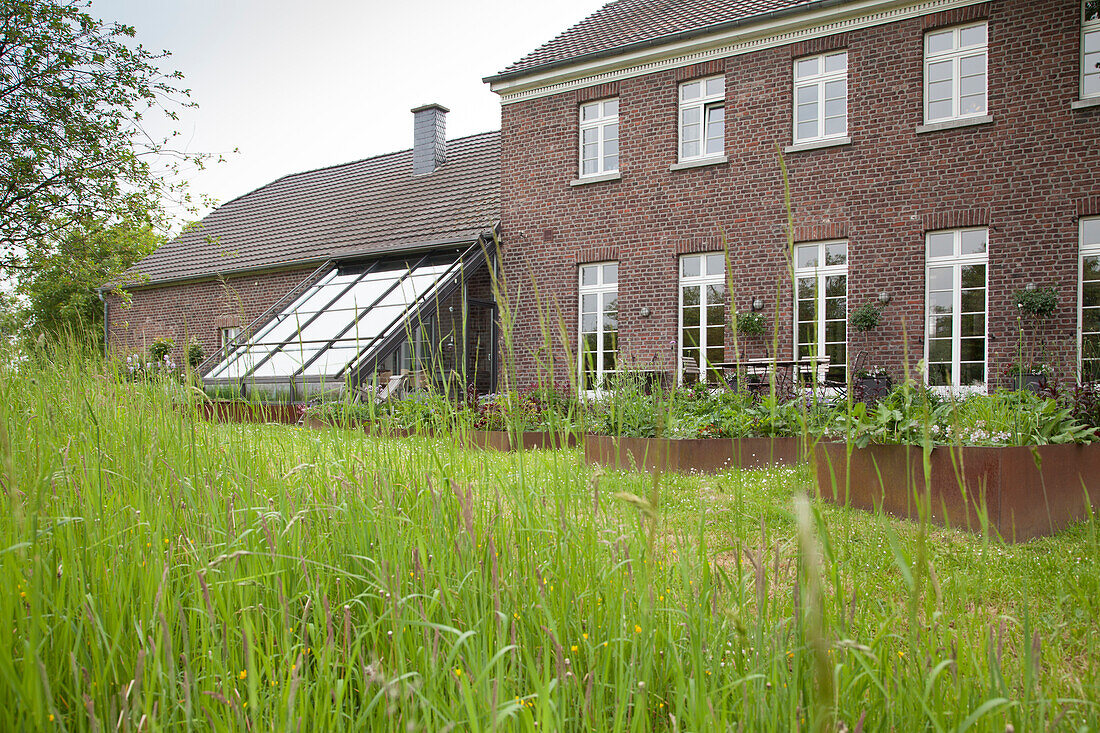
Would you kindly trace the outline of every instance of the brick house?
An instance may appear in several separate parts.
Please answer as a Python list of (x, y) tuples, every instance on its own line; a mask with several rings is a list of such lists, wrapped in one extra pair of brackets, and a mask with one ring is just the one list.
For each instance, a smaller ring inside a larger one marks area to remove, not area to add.
[(200, 369), (208, 385), (233, 391), (253, 389), (286, 390), (298, 398), (321, 387), (422, 370), (429, 359), (441, 374), (460, 373), (485, 391), (496, 381), (495, 314), (491, 283), (494, 229), (499, 217), (499, 134), (495, 132), (446, 141), (444, 107), (430, 105), (414, 110), (414, 149), (284, 177), (220, 206), (199, 223), (134, 266), (123, 278), (128, 301), (116, 294), (107, 296), (108, 343), (117, 355), (143, 353), (153, 340), (164, 336), (175, 341), (174, 361), (183, 364), (185, 345), (198, 340), (208, 357)]
[[(1028, 336), (1024, 345), (1064, 380), (1100, 376), (1100, 112), (1100, 2), (1096, 0), (928, 0), (923, 2), (800, 0), (617, 0), (487, 80), (501, 97), (503, 271), (509, 285), (516, 379), (523, 384), (552, 368), (559, 374), (570, 369), (560, 340), (547, 356), (544, 345), (554, 340), (538, 311), (561, 317), (570, 350), (581, 353), (585, 387), (625, 365), (674, 371), (746, 357), (828, 355), (838, 378), (854, 363), (884, 365), (896, 378), (926, 361), (931, 385), (982, 389), (1001, 385), (1018, 355), (1020, 324)], [(1015, 292), (1057, 290), (1057, 309), (1048, 320), (1018, 319)], [(735, 355), (733, 312), (759, 314), (778, 339), (739, 335)], [(858, 332), (848, 318), (859, 307), (882, 312), (878, 328)], [(793, 246), (789, 246), (780, 150), (789, 174)]]

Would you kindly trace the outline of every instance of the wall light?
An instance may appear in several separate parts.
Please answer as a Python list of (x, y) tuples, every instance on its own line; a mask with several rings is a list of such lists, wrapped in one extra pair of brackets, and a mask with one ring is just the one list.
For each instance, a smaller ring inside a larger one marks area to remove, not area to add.
[(764, 302), (762, 298), (757, 297), (752, 300), (751, 307), (752, 311), (757, 311), (762, 310), (764, 306)]
[(883, 291), (878, 294), (878, 301), (884, 305), (889, 303), (892, 298), (890, 294), (885, 291)]

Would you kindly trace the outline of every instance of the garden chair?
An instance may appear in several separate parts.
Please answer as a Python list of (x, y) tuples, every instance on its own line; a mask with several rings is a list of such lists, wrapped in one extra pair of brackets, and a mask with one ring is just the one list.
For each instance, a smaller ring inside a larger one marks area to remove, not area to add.
[(383, 403), (393, 399), (400, 399), (405, 396), (410, 382), (409, 375), (404, 374), (391, 376), (386, 385), (379, 390), (375, 400), (379, 403)]
[(682, 383), (685, 385), (692, 385), (699, 381), (700, 377), (700, 369), (697, 361), (690, 357), (683, 357), (682, 376)]

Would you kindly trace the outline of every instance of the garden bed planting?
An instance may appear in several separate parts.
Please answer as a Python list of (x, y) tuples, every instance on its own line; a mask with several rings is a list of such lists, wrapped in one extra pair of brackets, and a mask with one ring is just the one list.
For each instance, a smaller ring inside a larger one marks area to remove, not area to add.
[(586, 462), (624, 470), (638, 470), (683, 473), (717, 473), (732, 468), (755, 469), (778, 465), (793, 465), (803, 460), (805, 453), (802, 437), (760, 437), (705, 439), (645, 438), (590, 435), (584, 437)]

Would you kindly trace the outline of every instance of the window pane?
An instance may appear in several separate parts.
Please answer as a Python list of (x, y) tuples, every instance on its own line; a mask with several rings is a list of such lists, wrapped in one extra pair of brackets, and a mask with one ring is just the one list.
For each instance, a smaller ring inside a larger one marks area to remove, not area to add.
[(597, 282), (598, 274), (598, 270), (596, 266), (583, 266), (581, 269), (581, 279), (582, 285), (595, 285)]
[(928, 34), (927, 37), (927, 53), (932, 54), (939, 53), (952, 50), (954, 46), (954, 34), (953, 30), (947, 30)]
[(588, 104), (581, 107), (581, 119), (586, 121), (594, 119), (600, 116), (598, 112), (599, 108), (598, 104), (592, 103), (594, 104)]
[(977, 290), (963, 291), (961, 295), (961, 312), (966, 313), (984, 313), (985, 309), (985, 291), (984, 290)]
[(960, 365), (960, 380), (959, 382), (961, 386), (980, 386), (985, 384), (985, 367), (984, 363), (964, 363)]
[(708, 306), (714, 306), (716, 305), (724, 310), (724, 305), (726, 297), (725, 284), (713, 284), (706, 286), (706, 297)]
[(597, 316), (593, 313), (583, 313), (581, 320), (581, 331), (587, 333), (596, 331), (597, 321)]
[(948, 101), (951, 100), (953, 92), (952, 81), (949, 80), (930, 82), (928, 85), (928, 98), (930, 102)]
[(1100, 20), (1100, 0), (1085, 0), (1084, 5), (1084, 21)]
[(724, 253), (715, 253), (706, 255), (706, 268), (707, 274), (712, 276), (719, 275), (723, 275), (725, 270), (725, 257)]
[(929, 320), (928, 336), (936, 338), (948, 338), (952, 336), (953, 332), (953, 318), (950, 316), (932, 316)]
[(685, 100), (698, 99), (701, 95), (701, 86), (700, 82), (691, 82), (681, 86), (681, 99), (687, 101)]
[(598, 171), (597, 161), (594, 159), (589, 160), (587, 159), (583, 161), (582, 170), (583, 174), (587, 175), (597, 173)]
[(977, 230), (969, 230), (961, 232), (961, 254), (965, 255), (982, 253), (986, 252), (988, 236), (987, 231), (983, 229)]
[(795, 67), (795, 74), (796, 78), (800, 78), (815, 75), (819, 72), (819, 65), (820, 61), (819, 57), (811, 57), (813, 58), (802, 59), (796, 62)]
[(946, 118), (952, 116), (952, 104), (949, 99), (948, 101), (943, 101), (933, 102), (929, 104), (928, 113), (928, 120), (934, 120)]
[(927, 76), (928, 83), (937, 82), (950, 81), (953, 76), (953, 64), (950, 60), (933, 63), (928, 65)]
[(825, 300), (825, 315), (826, 319), (846, 319), (846, 298), (831, 298)]
[(960, 29), (959, 35), (960, 37), (960, 47), (964, 47), (976, 45), (981, 45), (986, 43), (986, 26), (983, 24)]
[(961, 267), (961, 284), (962, 288), (985, 288), (985, 265), (969, 265)]
[(617, 144), (618, 136), (618, 123), (611, 123), (603, 126), (603, 131), (605, 143), (613, 141)]
[(701, 256), (686, 256), (681, 258), (681, 274), (685, 277), (696, 277), (700, 275), (701, 260)]
[(811, 138), (817, 136), (817, 124), (816, 120), (806, 122), (799, 122), (797, 129), (797, 138), (800, 140)]
[(683, 309), (682, 324), (684, 328), (694, 328), (700, 326), (700, 309), (696, 307), (686, 307)]
[(709, 96), (724, 95), (724, 77), (718, 77), (706, 80), (706, 95)]
[(826, 297), (843, 297), (846, 293), (846, 275), (833, 275), (825, 278), (825, 291)]
[(928, 254), (929, 258), (949, 257), (954, 254), (954, 234), (951, 232), (941, 232), (928, 235)]
[(847, 52), (842, 52), (840, 53), (832, 54), (825, 56), (825, 73), (843, 70), (847, 68)]
[(985, 332), (985, 318), (984, 314), (968, 314), (960, 316), (960, 336), (984, 336)]
[(825, 264), (830, 266), (835, 265), (841, 265), (846, 264), (847, 250), (847, 243), (842, 242), (838, 243), (827, 244), (825, 247)]
[(803, 299), (812, 299), (816, 297), (816, 279), (812, 277), (806, 277), (802, 278), (799, 278), (799, 297)]
[(934, 267), (928, 269), (928, 286), (930, 291), (941, 291), (950, 290), (953, 286), (953, 268), (949, 267)]
[(603, 265), (603, 272), (604, 284), (613, 284), (617, 283), (617, 279), (618, 263), (610, 263)]
[(846, 325), (845, 321), (827, 321), (825, 325), (825, 340), (828, 342), (841, 342), (845, 340), (846, 336)]
[(1082, 232), (1082, 243), (1085, 245), (1096, 245), (1100, 244), (1100, 218), (1083, 219)]
[(587, 128), (582, 131), (582, 142), (586, 147), (589, 145), (594, 145), (598, 143), (599, 130), (594, 127), (592, 128)]
[(687, 158), (695, 157), (699, 156), (700, 147), (699, 142), (696, 140), (689, 142), (685, 142), (682, 149), (682, 157)]
[(682, 290), (683, 297), (682, 301), (684, 308), (700, 305), (700, 286), (696, 285), (691, 286), (685, 286)]
[(811, 245), (799, 245), (796, 249), (796, 261), (798, 269), (814, 267), (818, 266), (818, 260), (819, 246), (815, 244)]
[(952, 358), (952, 341), (949, 339), (929, 339), (929, 354), (928, 358), (929, 362), (950, 362)]
[(846, 116), (840, 116), (838, 117), (830, 117), (825, 120), (825, 135), (838, 135), (843, 134), (846, 130)]
[(932, 364), (931, 362), (928, 366), (928, 384), (931, 386), (947, 386), (950, 382), (950, 364)]
[[(1100, 256), (1087, 256), (1082, 259), (1082, 280), (1087, 281), (1100, 279)], [(1100, 303), (1086, 303), (1089, 305), (1100, 305)]]
[(985, 338), (962, 338), (960, 341), (960, 360), (972, 362), (984, 360)]
[(609, 155), (604, 157), (604, 171), (611, 172), (618, 170), (618, 155)]
[(800, 300), (798, 303), (798, 320), (801, 322), (812, 322), (816, 317), (816, 310), (817, 300)]
[(619, 103), (617, 99), (606, 100), (603, 104), (604, 110), (604, 116), (613, 116), (618, 114), (619, 108)]
[(797, 104), (802, 105), (816, 103), (818, 99), (818, 87), (815, 83), (810, 85), (802, 86), (797, 89)]
[(1082, 308), (1082, 332), (1091, 333), (1100, 332), (1100, 308), (1090, 307)]
[(950, 314), (952, 311), (952, 304), (953, 298), (951, 292), (934, 292), (929, 294), (929, 312), (932, 314)]
[(582, 313), (590, 313), (595, 314), (598, 309), (598, 296), (595, 294), (584, 294), (581, 298)]

